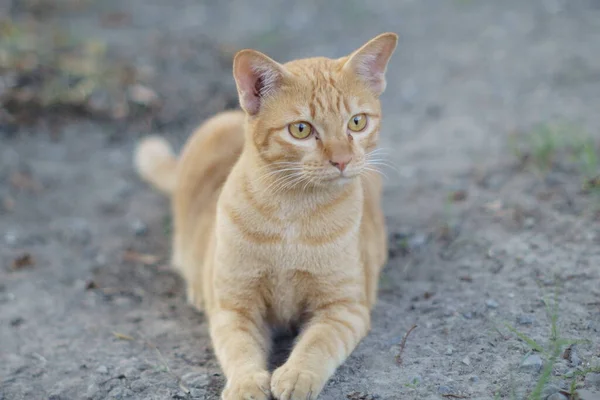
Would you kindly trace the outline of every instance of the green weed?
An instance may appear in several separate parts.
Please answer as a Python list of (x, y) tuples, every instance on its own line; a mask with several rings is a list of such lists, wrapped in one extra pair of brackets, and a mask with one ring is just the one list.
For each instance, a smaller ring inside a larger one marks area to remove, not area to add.
[[(586, 340), (569, 339), (561, 338), (558, 323), (559, 317), (558, 300), (558, 295), (556, 291), (553, 301), (544, 299), (547, 314), (550, 320), (550, 334), (549, 343), (544, 346), (525, 334), (519, 331), (509, 324), (505, 323), (506, 328), (524, 342), (531, 350), (539, 353), (545, 357), (545, 365), (533, 389), (527, 398), (529, 400), (542, 400), (543, 389), (545, 388), (552, 378), (552, 371), (558, 359), (561, 355), (565, 347), (575, 344), (584, 344), (590, 342)], [(571, 384), (571, 392), (575, 393), (577, 378), (584, 376), (588, 373), (600, 370), (600, 367), (594, 367), (574, 374)]]

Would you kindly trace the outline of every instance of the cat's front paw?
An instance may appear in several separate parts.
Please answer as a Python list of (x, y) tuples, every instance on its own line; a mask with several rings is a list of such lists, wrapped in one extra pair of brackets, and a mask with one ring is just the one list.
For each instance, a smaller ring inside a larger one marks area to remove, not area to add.
[(263, 372), (258, 372), (240, 376), (239, 378), (231, 379), (227, 384), (221, 396), (222, 400), (271, 400), (270, 385), (270, 375), (265, 371)]
[(293, 368), (283, 365), (274, 372), (271, 381), (271, 390), (274, 397), (279, 400), (312, 400), (316, 399), (324, 384), (321, 378), (315, 373), (311, 371)]

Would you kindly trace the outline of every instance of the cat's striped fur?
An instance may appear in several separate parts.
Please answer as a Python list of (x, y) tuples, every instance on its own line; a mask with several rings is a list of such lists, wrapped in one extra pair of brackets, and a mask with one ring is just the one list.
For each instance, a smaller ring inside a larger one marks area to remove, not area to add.
[[(189, 301), (207, 312), (215, 352), (227, 378), (222, 398), (226, 400), (250, 399), (268, 400), (271, 395), (280, 400), (315, 399), (328, 379), (370, 329), (370, 308), (375, 302), (379, 272), (387, 257), (385, 225), (380, 205), (381, 179), (370, 165), (377, 143), (381, 117), (379, 98), (385, 87), (385, 69), (397, 42), (396, 34), (388, 33), (377, 37), (349, 56), (338, 59), (317, 58), (297, 60), (281, 65), (259, 52), (243, 49), (234, 59), (234, 72), (243, 111), (224, 112), (205, 122), (188, 141), (177, 160), (165, 141), (155, 137), (144, 140), (137, 149), (136, 163), (141, 176), (171, 196), (174, 220), (173, 262), (187, 282)], [(272, 327), (299, 326), (300, 333), (287, 362), (271, 374), (267, 369)], [(310, 137), (300, 140), (291, 135), (289, 124), (304, 120), (314, 128)], [(349, 130), (350, 118), (365, 114), (368, 121), (362, 133)]]

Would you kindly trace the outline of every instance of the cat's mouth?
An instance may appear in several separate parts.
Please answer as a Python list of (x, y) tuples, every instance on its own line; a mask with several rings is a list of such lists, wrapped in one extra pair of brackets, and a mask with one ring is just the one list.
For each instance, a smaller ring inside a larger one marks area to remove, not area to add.
[(359, 176), (359, 171), (350, 171), (346, 170), (327, 178), (323, 181), (330, 182), (343, 183), (348, 182)]

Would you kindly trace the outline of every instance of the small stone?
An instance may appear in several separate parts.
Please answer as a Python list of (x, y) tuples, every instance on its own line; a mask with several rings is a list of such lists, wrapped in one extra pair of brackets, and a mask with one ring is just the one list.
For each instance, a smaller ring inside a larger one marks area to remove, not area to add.
[(589, 388), (595, 387), (594, 388), (600, 389), (600, 373), (588, 373), (585, 378), (585, 386)]
[(449, 355), (448, 356), (452, 355), (454, 350), (453, 346), (448, 346), (445, 352), (445, 355)]
[(94, 260), (94, 265), (98, 267), (101, 267), (106, 266), (108, 261), (106, 256), (103, 254), (97, 254)]
[(133, 381), (130, 385), (130, 389), (135, 392), (141, 392), (145, 390), (148, 386), (142, 379), (140, 379)]
[(92, 383), (87, 387), (86, 398), (96, 398), (96, 396), (100, 391), (101, 390), (98, 384), (94, 383)]
[(118, 400), (125, 399), (129, 398), (135, 394), (130, 390), (124, 387), (122, 387), (118, 386), (111, 390), (109, 394), (109, 398)]
[(526, 229), (530, 229), (534, 227), (535, 223), (535, 219), (530, 217), (525, 219), (523, 224)]
[(408, 240), (408, 246), (411, 252), (417, 251), (424, 247), (428, 240), (428, 235), (420, 233), (418, 233), (414, 235)]
[(209, 385), (210, 381), (206, 374), (190, 372), (182, 376), (182, 381), (187, 387), (192, 388), (205, 388)]
[(517, 323), (521, 325), (532, 325), (535, 321), (535, 317), (534, 315), (524, 314), (523, 315), (519, 315), (517, 318)]
[(480, 381), (478, 380), (480, 380), (478, 376), (474, 375), (475, 376), (470, 377), (469, 380), (472, 383), (476, 383)]
[(547, 400), (568, 400), (568, 398), (562, 394), (557, 392), (553, 394), (548, 397), (547, 396)]
[(23, 324), (25, 320), (21, 317), (15, 317), (17, 318), (13, 318), (10, 322), (11, 326), (16, 327), (17, 327)]
[(156, 106), (159, 102), (159, 98), (157, 94), (153, 90), (148, 87), (138, 84), (129, 87), (129, 96), (131, 101), (140, 105), (147, 107)]
[(9, 232), (4, 235), (4, 240), (7, 245), (11, 246), (15, 246), (18, 242), (19, 239), (17, 234), (13, 232)]
[(447, 385), (440, 385), (438, 388), (438, 393), (440, 393), (442, 395), (450, 395), (454, 393), (454, 389), (451, 386)]
[(521, 369), (528, 370), (536, 372), (540, 371), (543, 365), (543, 361), (539, 355), (535, 354), (531, 354), (525, 359), (521, 365)]
[(569, 370), (563, 375), (567, 378), (572, 378), (575, 374), (577, 371), (574, 369), (570, 369), (572, 370)]
[(183, 400), (188, 398), (188, 394), (185, 392), (181, 390), (172, 395), (173, 400), (174, 399)]
[(542, 399), (546, 399), (550, 396), (560, 391), (561, 389), (558, 385), (552, 384), (548, 384), (543, 388), (542, 393)]
[(192, 388), (190, 388), (190, 396), (194, 399), (205, 399), (207, 394), (207, 393), (206, 389)]
[(468, 356), (466, 356), (461, 362), (465, 365), (470, 366), (470, 360)]
[(568, 369), (568, 366), (563, 362), (557, 362), (554, 366), (554, 371), (555, 375), (560, 376), (561, 376), (567, 373)]
[(143, 221), (139, 220), (135, 220), (131, 225), (132, 230), (136, 236), (144, 236), (146, 235), (148, 231), (148, 227), (147, 226)]
[(487, 307), (491, 309), (497, 309), (499, 306), (498, 302), (492, 299), (488, 299), (485, 304), (486, 304)]
[(579, 400), (598, 400), (599, 397), (600, 399), (600, 394), (599, 392), (586, 389), (578, 389), (577, 392)]
[(569, 356), (569, 360), (572, 367), (576, 367), (580, 365), (582, 362), (582, 361), (578, 355), (575, 345), (572, 345), (570, 351)]
[(97, 373), (104, 374), (108, 374), (108, 372), (109, 372), (107, 367), (103, 365), (100, 365), (96, 370)]
[(462, 314), (464, 318), (469, 320), (473, 319), (474, 314), (473, 313), (473, 312), (468, 311), (470, 312), (466, 312)]
[(572, 382), (568, 382), (565, 380), (559, 380), (557, 383), (557, 384), (562, 391), (569, 390), (570, 388), (570, 383)]

